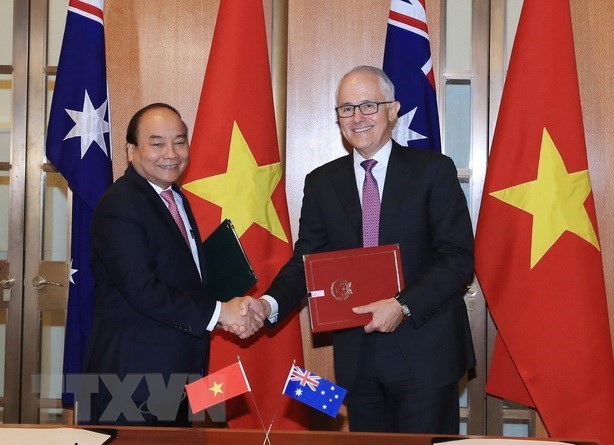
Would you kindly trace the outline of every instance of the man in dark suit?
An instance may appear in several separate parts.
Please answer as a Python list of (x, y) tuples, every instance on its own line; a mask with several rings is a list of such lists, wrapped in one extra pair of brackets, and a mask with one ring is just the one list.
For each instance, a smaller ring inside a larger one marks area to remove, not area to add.
[[(372, 313), (372, 321), (364, 327), (339, 331), (333, 334), (336, 381), (348, 390), (347, 405), (351, 430), (423, 433), (458, 433), (459, 424), (458, 383), (467, 370), (476, 364), (463, 294), (473, 275), (473, 234), (465, 197), (460, 187), (452, 160), (440, 154), (400, 146), (390, 138), (400, 105), (394, 98), (394, 87), (382, 70), (365, 66), (355, 68), (343, 77), (337, 91), (337, 115), (342, 134), (353, 148), (353, 152), (316, 169), (306, 176), (298, 237), (293, 256), (279, 273), (261, 300), (263, 316), (274, 322), (284, 318), (306, 293), (302, 255), (310, 253), (396, 243), (400, 244), (406, 288), (395, 298), (391, 295), (373, 303), (353, 309), (358, 313)], [(379, 224), (375, 223), (375, 240), (369, 239), (363, 225), (362, 199), (374, 193), (362, 188), (373, 179), (377, 184), (375, 195), (379, 210)], [(368, 159), (377, 161), (370, 171), (373, 177), (367, 181), (367, 167), (361, 164)]]
[(244, 317), (240, 313), (241, 298), (224, 303), (215, 300), (215, 296), (205, 295), (206, 267), (199, 232), (188, 202), (175, 183), (187, 166), (189, 155), (187, 128), (177, 111), (169, 105), (156, 103), (139, 110), (130, 121), (126, 135), (129, 165), (123, 177), (119, 178), (102, 197), (94, 213), (91, 229), (92, 266), (96, 281), (94, 318), (85, 371), (101, 377), (92, 408), (92, 423), (167, 425), (188, 425), (188, 411), (183, 389), (187, 380), (207, 373), (210, 331), (217, 325), (235, 325), (243, 336), (249, 335), (262, 326), (263, 320), (252, 312)]

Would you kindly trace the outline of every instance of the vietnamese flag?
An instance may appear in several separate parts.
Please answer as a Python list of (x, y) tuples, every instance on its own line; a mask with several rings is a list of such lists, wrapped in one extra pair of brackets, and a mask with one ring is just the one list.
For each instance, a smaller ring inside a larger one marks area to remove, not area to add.
[[(226, 218), (231, 220), (259, 279), (258, 283), (249, 293), (255, 297), (260, 297), (292, 252), (291, 238), (284, 183), (277, 139), (268, 53), (262, 0), (221, 0), (194, 128), (191, 147), (191, 159), (183, 181), (183, 189), (189, 200), (204, 239)], [(210, 368), (215, 369), (239, 355), (252, 383), (253, 395), (264, 422), (272, 421), (275, 412), (275, 423), (281, 429), (301, 429), (306, 427), (308, 412), (274, 396), (285, 381), (288, 361), (303, 359), (298, 312), (274, 330), (262, 330), (246, 342), (222, 331), (215, 331), (212, 337)], [(228, 424), (234, 428), (262, 428), (256, 408), (239, 397), (227, 403)]]
[(192, 413), (196, 413), (219, 403), (247, 392), (252, 391), (242, 366), (241, 362), (237, 362), (191, 383), (185, 386)]
[(614, 444), (614, 366), (600, 244), (586, 153), (569, 4), (568, 0), (525, 0), (512, 53), (487, 171), (476, 235), (476, 272), (499, 332), (487, 384), (488, 393), (536, 407), (551, 436), (574, 439), (600, 440), (602, 444)]

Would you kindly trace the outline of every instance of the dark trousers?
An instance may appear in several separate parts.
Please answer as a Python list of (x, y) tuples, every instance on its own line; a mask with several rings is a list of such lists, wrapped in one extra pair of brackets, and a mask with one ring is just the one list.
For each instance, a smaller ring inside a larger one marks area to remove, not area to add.
[(415, 378), (406, 360), (401, 359), (402, 355), (395, 335), (377, 333), (363, 334), (356, 378), (353, 387), (346, 398), (351, 431), (390, 432), (438, 434), (459, 434), (459, 394), (457, 382), (438, 388), (427, 387)]

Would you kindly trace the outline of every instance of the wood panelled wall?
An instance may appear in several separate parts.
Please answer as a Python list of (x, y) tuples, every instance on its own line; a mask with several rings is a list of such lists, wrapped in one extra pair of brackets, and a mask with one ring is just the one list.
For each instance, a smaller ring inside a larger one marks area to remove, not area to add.
[[(336, 85), (341, 75), (355, 65), (368, 64), (381, 66), (389, 0), (313, 0), (295, 1), (288, 1), (287, 117), (285, 153), (287, 194), (293, 232), (296, 236), (304, 176), (314, 168), (345, 153), (333, 110)], [(216, 17), (219, 0), (107, 0), (105, 6), (106, 31), (115, 177), (121, 175), (126, 165), (124, 142), (126, 124), (135, 110), (149, 103), (159, 101), (168, 102), (179, 109), (190, 129), (193, 125)], [(614, 64), (611, 50), (614, 46), (614, 3), (610, 0), (571, 0), (579, 75), (589, 159), (598, 216), (609, 300), (611, 327), (614, 331), (614, 179), (614, 125), (614, 75)], [(327, 337), (313, 339), (308, 330), (307, 315), (303, 312), (306, 365), (325, 375), (332, 375), (330, 348)], [(429, 0), (428, 13), (435, 71), (439, 75), (440, 1)], [(264, 0), (269, 36), (272, 22), (272, 9), (279, 0)]]
[(571, 0), (572, 17), (576, 55), (589, 167), (599, 226), (610, 321), (610, 331), (614, 346), (614, 73), (614, 3), (610, 0)]

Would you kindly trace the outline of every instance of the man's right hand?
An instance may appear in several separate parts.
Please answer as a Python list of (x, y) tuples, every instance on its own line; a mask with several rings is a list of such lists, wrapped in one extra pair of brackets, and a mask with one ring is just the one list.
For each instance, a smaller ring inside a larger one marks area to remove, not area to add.
[(261, 303), (249, 296), (237, 297), (227, 302), (222, 302), (220, 316), (217, 323), (226, 331), (233, 333), (242, 339), (248, 338), (260, 329), (264, 325), (265, 313)]
[(264, 321), (269, 318), (271, 314), (271, 308), (270, 304), (264, 298), (256, 299), (250, 297), (246, 297), (241, 304), (241, 314), (246, 315), (250, 309), (255, 312), (261, 316)]

